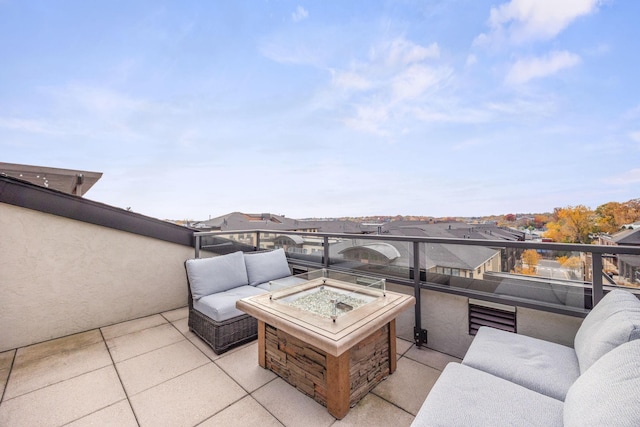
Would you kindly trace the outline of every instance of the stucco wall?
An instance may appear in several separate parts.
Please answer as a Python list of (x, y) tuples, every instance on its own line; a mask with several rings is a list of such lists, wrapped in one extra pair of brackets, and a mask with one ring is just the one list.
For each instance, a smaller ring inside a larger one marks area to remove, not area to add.
[(183, 262), (194, 255), (192, 248), (1, 203), (0, 202), (0, 351), (19, 347), (148, 315), (185, 306), (187, 302), (187, 285)]
[[(468, 297), (461, 296), (428, 290), (421, 290), (421, 327), (428, 330), (428, 340), (427, 347), (460, 358), (464, 357), (474, 337), (468, 333)], [(582, 322), (581, 318), (517, 307), (517, 325), (518, 333), (573, 347), (574, 336)], [(397, 320), (397, 335), (404, 339), (413, 341), (414, 310), (410, 309), (402, 313)], [(390, 285), (389, 289), (398, 292), (413, 294), (413, 288), (394, 285)]]
[(525, 308), (518, 308), (517, 319), (517, 323), (518, 333), (573, 347), (575, 335), (581, 324), (583, 319), (564, 315)]

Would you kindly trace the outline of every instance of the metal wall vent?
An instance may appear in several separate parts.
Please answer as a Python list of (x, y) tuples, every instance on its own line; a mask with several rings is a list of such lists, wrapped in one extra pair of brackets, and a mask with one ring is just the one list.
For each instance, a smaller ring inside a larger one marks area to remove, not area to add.
[(469, 299), (469, 335), (476, 335), (478, 330), (482, 326), (488, 326), (510, 332), (516, 333), (516, 309), (515, 307), (478, 300)]

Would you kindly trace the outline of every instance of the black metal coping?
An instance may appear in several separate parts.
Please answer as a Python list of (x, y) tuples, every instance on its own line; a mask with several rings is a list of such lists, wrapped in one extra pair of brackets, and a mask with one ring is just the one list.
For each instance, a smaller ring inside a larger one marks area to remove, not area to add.
[(194, 246), (194, 230), (164, 221), (73, 195), (40, 186), (21, 180), (4, 175), (0, 175), (0, 202), (59, 216), (105, 227), (192, 247)]

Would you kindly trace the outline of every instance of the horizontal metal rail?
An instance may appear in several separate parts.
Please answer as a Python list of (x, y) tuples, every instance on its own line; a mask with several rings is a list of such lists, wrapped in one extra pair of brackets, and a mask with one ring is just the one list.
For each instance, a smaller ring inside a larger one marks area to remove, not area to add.
[(499, 240), (489, 240), (391, 235), (299, 232), (294, 231), (253, 229), (254, 230), (239, 230), (198, 232), (194, 232), (196, 257), (199, 257), (202, 238), (209, 236), (225, 236), (241, 234), (254, 234), (256, 243), (252, 250), (261, 250), (260, 242), (265, 242), (264, 234), (312, 237), (323, 247), (320, 261), (290, 258), (290, 264), (315, 268), (342, 268), (330, 264), (329, 253), (330, 240), (364, 240), (407, 243), (412, 249), (407, 264), (408, 277), (404, 278), (382, 273), (376, 274), (391, 283), (412, 287), (418, 303), (415, 308), (415, 338), (418, 345), (421, 335), (420, 322), (421, 314), (420, 293), (422, 289), (452, 294), (504, 304), (580, 317), (584, 317), (589, 311), (583, 308), (557, 305), (529, 299), (488, 293), (483, 291), (438, 284), (423, 280), (422, 276), (426, 277), (426, 267), (420, 264), (420, 258), (418, 252), (421, 244), (426, 244), (425, 251), (429, 251), (428, 244), (462, 245), (495, 249), (512, 248), (523, 250), (532, 249), (540, 251), (582, 252), (591, 254), (592, 282), (566, 281), (572, 286), (580, 286), (591, 292), (592, 305), (597, 304), (602, 297), (605, 290), (613, 288), (610, 284), (603, 284), (603, 258), (620, 255), (640, 255), (640, 247), (539, 242), (530, 242)]
[(407, 242), (430, 243), (463, 245), (472, 246), (497, 247), (559, 251), (587, 252), (603, 254), (619, 254), (640, 255), (640, 247), (634, 246), (619, 246), (541, 242), (530, 242), (499, 240), (491, 240), (427, 237), (368, 234), (323, 233), (255, 229), (251, 230), (221, 231), (203, 232), (195, 232), (193, 236), (211, 236), (244, 233), (263, 233), (306, 236), (312, 237), (350, 239), (374, 240)]

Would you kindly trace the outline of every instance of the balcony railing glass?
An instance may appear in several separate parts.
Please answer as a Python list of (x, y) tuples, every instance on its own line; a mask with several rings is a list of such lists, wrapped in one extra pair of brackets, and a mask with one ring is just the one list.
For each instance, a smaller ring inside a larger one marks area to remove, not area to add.
[(607, 246), (490, 240), (481, 240), (379, 235), (360, 235), (293, 232), (276, 232), (264, 230), (196, 233), (196, 256), (201, 256), (201, 251), (222, 254), (239, 250), (248, 251), (283, 248), (295, 273), (321, 268), (355, 272), (385, 278), (391, 283), (414, 287), (417, 298), (419, 289), (428, 289), (462, 295), (477, 299), (579, 316), (584, 316), (602, 296), (607, 289), (618, 286), (640, 290), (640, 247)]

